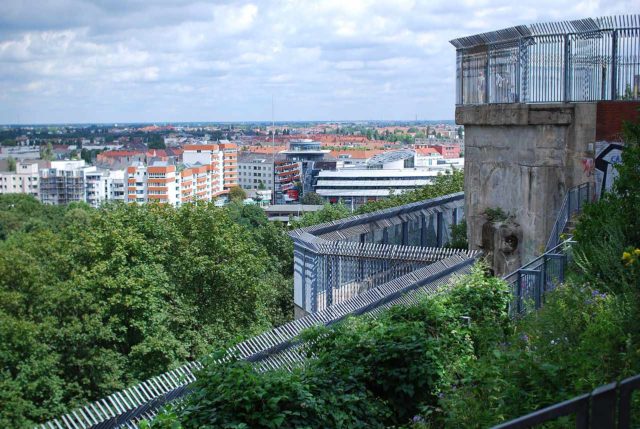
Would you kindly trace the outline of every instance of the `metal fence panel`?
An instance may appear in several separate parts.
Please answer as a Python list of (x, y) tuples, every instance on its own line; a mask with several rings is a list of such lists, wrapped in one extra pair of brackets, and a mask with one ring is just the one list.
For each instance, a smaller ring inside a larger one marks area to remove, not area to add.
[(553, 23), (546, 23), (523, 26), (457, 39), (450, 42), (457, 48), (456, 61), (456, 101), (458, 105), (473, 105), (495, 103), (540, 103), (581, 102), (605, 100), (640, 100), (640, 15), (629, 15)]

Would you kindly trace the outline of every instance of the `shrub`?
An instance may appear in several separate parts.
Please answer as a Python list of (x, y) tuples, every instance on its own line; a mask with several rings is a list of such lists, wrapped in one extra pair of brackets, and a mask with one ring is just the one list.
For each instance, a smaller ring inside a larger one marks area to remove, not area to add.
[(307, 360), (304, 365), (289, 372), (282, 370), (258, 372), (248, 363), (232, 358), (223, 363), (208, 362), (195, 383), (192, 394), (178, 409), (165, 412), (151, 427), (164, 429), (181, 424), (184, 428), (207, 427), (254, 427), (259, 428), (328, 427), (345, 428), (386, 427), (421, 422), (425, 424), (441, 424), (440, 396), (452, 382), (456, 382), (475, 358), (473, 337), (480, 338), (486, 328), (501, 329), (505, 321), (508, 298), (504, 282), (484, 277), (484, 268), (478, 265), (469, 276), (462, 277), (450, 293), (427, 297), (414, 305), (393, 307), (380, 313), (376, 319), (364, 316), (350, 318), (332, 327), (317, 327), (304, 332), (301, 338), (306, 342)]

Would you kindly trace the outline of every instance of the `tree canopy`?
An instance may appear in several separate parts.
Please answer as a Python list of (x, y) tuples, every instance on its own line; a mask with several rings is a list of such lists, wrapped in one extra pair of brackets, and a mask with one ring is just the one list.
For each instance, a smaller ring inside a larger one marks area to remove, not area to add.
[(72, 408), (126, 387), (242, 338), (254, 335), (291, 318), (290, 241), (283, 230), (267, 222), (265, 215), (247, 207), (238, 212), (208, 204), (187, 205), (178, 209), (161, 205), (135, 205), (113, 204), (97, 210), (81, 204), (64, 207), (44, 206), (29, 196), (0, 196), (0, 315), (0, 427), (26, 427), (61, 414)]

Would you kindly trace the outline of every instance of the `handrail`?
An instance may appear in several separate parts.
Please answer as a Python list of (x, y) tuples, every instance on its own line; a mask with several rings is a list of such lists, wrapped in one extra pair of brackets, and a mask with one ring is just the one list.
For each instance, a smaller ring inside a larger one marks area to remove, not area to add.
[(570, 188), (565, 195), (547, 243), (544, 251), (548, 251), (557, 246), (561, 241), (561, 235), (564, 231), (572, 216), (582, 211), (585, 202), (591, 202), (591, 186), (589, 182)]
[(537, 425), (555, 420), (562, 416), (576, 415), (575, 425), (576, 429), (628, 429), (632, 426), (630, 421), (631, 407), (631, 396), (634, 390), (640, 390), (640, 375), (635, 375), (619, 382), (615, 382), (600, 386), (591, 392), (544, 408), (493, 427), (492, 429), (511, 429), (530, 428)]
[(515, 271), (503, 277), (509, 286), (512, 294), (512, 300), (509, 306), (509, 313), (511, 317), (519, 317), (530, 309), (532, 301), (535, 309), (539, 309), (543, 305), (546, 292), (551, 291), (564, 282), (567, 266), (571, 258), (571, 247), (575, 242), (571, 240), (566, 240)]

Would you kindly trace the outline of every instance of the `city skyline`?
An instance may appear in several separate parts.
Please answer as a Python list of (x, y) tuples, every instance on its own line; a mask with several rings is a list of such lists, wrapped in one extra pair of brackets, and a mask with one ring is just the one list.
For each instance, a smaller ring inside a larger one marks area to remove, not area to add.
[(518, 24), (627, 13), (632, 10), (632, 1), (599, 2), (523, 1), (516, 8), (506, 1), (424, 2), (326, 1), (315, 3), (291, 1), (222, 2), (204, 3), (195, 1), (115, 2), (60, 0), (39, 4), (9, 0), (0, 5), (0, 124), (77, 123), (213, 122), (270, 121), (273, 96), (275, 119), (282, 121), (378, 120), (453, 119), (454, 104), (455, 57), (449, 39)]

